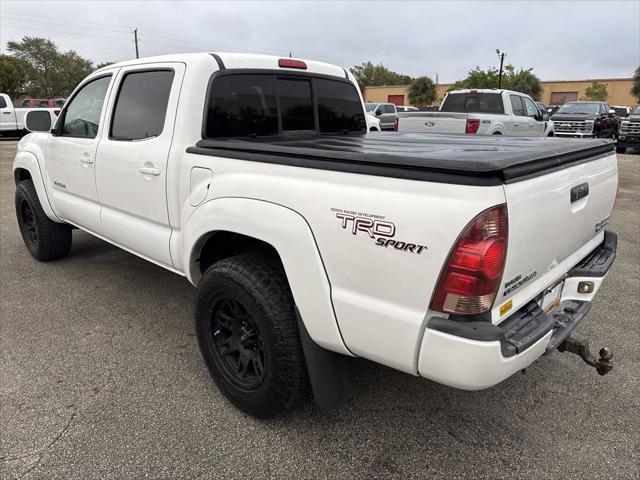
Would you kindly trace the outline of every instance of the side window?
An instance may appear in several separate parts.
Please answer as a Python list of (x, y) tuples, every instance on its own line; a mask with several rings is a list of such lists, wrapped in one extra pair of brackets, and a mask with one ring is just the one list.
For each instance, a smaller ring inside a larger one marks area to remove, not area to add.
[(514, 115), (519, 116), (525, 116), (524, 105), (523, 107), (522, 101), (522, 97), (521, 97), (517, 95), (510, 95), (510, 99), (513, 112)]
[(121, 82), (112, 117), (110, 137), (115, 140), (139, 140), (159, 136), (163, 130), (167, 107), (174, 74), (173, 70), (150, 71), (132, 72), (125, 74)]
[(100, 117), (106, 93), (111, 79), (110, 75), (92, 81), (84, 86), (73, 98), (65, 110), (61, 135), (84, 138), (96, 138)]
[(391, 114), (397, 113), (396, 112), (396, 110), (393, 104), (387, 104), (383, 106), (385, 107), (384, 113)]
[(273, 78), (269, 75), (224, 75), (215, 79), (211, 87), (207, 107), (205, 138), (212, 138), (260, 136), (278, 135), (278, 123), (276, 99)]
[(523, 100), (525, 104), (526, 110), (526, 116), (530, 117), (534, 117), (538, 115), (539, 111), (537, 107), (534, 102), (530, 99), (525, 97), (522, 97)]
[(277, 91), (280, 104), (283, 131), (302, 130), (314, 130), (314, 122), (313, 107), (310, 82), (305, 80), (278, 78), (277, 83)]
[(7, 106), (7, 105), (6, 101), (4, 97), (0, 96), (0, 108), (6, 108)]

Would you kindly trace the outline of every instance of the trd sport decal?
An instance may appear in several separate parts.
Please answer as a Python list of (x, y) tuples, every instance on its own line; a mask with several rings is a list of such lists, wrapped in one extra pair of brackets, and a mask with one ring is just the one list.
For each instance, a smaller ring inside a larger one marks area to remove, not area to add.
[(332, 207), (331, 211), (335, 213), (336, 218), (340, 220), (342, 228), (346, 230), (350, 230), (353, 235), (367, 235), (374, 241), (376, 245), (387, 248), (393, 248), (397, 250), (411, 253), (420, 254), (429, 247), (426, 246), (394, 239), (396, 232), (396, 227), (394, 223), (386, 220), (384, 216), (353, 211), (344, 210)]

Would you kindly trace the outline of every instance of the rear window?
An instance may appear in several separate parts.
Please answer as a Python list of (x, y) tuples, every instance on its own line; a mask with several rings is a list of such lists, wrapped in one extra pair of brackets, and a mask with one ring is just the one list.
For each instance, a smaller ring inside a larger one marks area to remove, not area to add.
[(353, 132), (366, 131), (366, 120), (358, 94), (354, 86), (348, 83), (322, 79), (316, 79), (315, 81), (319, 120), (319, 129), (320, 133), (327, 133), (348, 131)]
[(505, 114), (500, 93), (458, 93), (452, 94), (450, 93), (446, 98), (440, 110), (446, 112), (475, 113)]
[(285, 79), (279, 78), (277, 81), (277, 88), (280, 105), (282, 120), (282, 131), (303, 130), (314, 130), (313, 106), (311, 92), (311, 82), (307, 80), (295, 79)]
[(254, 137), (271, 136), (294, 131), (311, 131), (321, 133), (356, 132), (366, 132), (366, 121), (358, 93), (351, 83), (312, 77), (298, 77), (273, 74), (230, 74), (218, 76), (213, 81), (207, 102), (207, 109), (204, 138)]

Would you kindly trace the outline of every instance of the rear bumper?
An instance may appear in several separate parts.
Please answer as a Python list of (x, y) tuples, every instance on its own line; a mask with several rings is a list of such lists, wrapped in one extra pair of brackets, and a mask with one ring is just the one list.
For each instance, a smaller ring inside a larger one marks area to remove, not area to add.
[[(430, 318), (421, 344), (418, 365), (419, 375), (450, 386), (467, 390), (478, 390), (490, 387), (502, 381), (514, 373), (527, 367), (543, 354), (552, 352), (565, 340), (589, 311), (592, 299), (615, 259), (617, 246), (617, 236), (607, 230), (602, 244), (588, 255), (568, 272), (564, 283), (560, 305), (547, 314), (534, 299), (498, 325), (483, 321), (464, 322), (437, 317)], [(579, 282), (590, 282), (593, 288), (589, 294), (578, 293)]]

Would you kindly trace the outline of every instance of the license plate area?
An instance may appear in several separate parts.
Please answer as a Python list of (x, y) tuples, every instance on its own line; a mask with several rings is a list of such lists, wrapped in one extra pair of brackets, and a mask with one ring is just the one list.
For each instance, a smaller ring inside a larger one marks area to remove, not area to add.
[(547, 288), (541, 295), (539, 302), (538, 302), (542, 310), (547, 314), (548, 314), (552, 311), (560, 304), (562, 291), (564, 283), (564, 278), (553, 285)]

